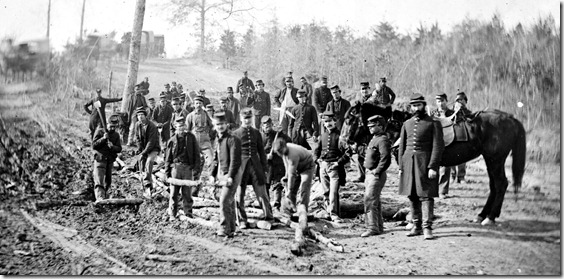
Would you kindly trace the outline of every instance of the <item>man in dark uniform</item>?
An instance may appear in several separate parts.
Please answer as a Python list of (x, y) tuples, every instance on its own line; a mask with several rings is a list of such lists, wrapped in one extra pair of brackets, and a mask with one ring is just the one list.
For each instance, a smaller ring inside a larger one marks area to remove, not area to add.
[[(431, 111), (431, 116), (438, 118), (443, 118), (451, 116), (454, 112), (453, 110), (449, 109), (447, 105), (448, 100), (446, 94), (442, 93), (435, 96), (435, 100), (437, 105), (437, 108)], [(439, 192), (440, 198), (445, 198), (448, 196), (449, 188), (450, 181), (451, 167), (447, 167), (441, 166), (439, 169)]]
[(172, 94), (172, 98), (175, 98), (180, 97), (180, 92), (178, 90), (177, 85), (175, 81), (172, 81), (172, 85), (170, 89), (170, 90)]
[(220, 112), (224, 112), (226, 120), (228, 124), (228, 129), (231, 131), (236, 129), (239, 125), (236, 123), (235, 118), (231, 110), (230, 111), (228, 107), (229, 105), (229, 100), (227, 96), (222, 96), (220, 99), (220, 107), (218, 111), (216, 113), (222, 111)]
[(262, 80), (256, 80), (257, 89), (255, 92), (250, 94), (247, 100), (248, 106), (252, 108), (253, 114), (253, 125), (256, 129), (260, 129), (261, 120), (263, 116), (270, 116), (271, 110), (271, 104), (270, 95), (264, 89), (264, 84)]
[(239, 228), (243, 229), (247, 228), (247, 217), (244, 205), (244, 201), (247, 184), (246, 182), (250, 179), (257, 199), (264, 213), (266, 221), (273, 221), (272, 211), (268, 195), (266, 189), (265, 167), (267, 166), (267, 161), (261, 134), (258, 130), (252, 127), (253, 115), (251, 108), (246, 108), (241, 111), (242, 123), (241, 127), (234, 131), (232, 134), (241, 140), (241, 151), (242, 157), (241, 166), (234, 182), (234, 186), (238, 187), (236, 197), (237, 213), (239, 224)]
[(94, 190), (96, 201), (101, 200), (106, 198), (106, 194), (111, 185), (111, 174), (113, 163), (117, 157), (117, 154), (122, 151), (120, 136), (115, 130), (119, 123), (119, 115), (115, 114), (112, 114), (109, 119), (108, 126), (108, 131), (105, 131), (102, 127), (98, 127), (93, 137), (92, 147), (94, 151), (94, 161), (93, 178), (95, 186)]
[(127, 142), (128, 147), (134, 145), (135, 138), (134, 133), (135, 135), (135, 126), (138, 119), (136, 115), (136, 110), (140, 107), (147, 109), (148, 106), (145, 97), (141, 88), (139, 85), (136, 85), (134, 90), (135, 90), (129, 101), (128, 108), (128, 121), (129, 125), (128, 136), (122, 135), (124, 138), (124, 142)]
[(361, 103), (371, 102), (371, 103), (375, 104), (376, 100), (375, 96), (373, 96), (372, 92), (369, 90), (371, 89), (369, 83), (370, 82), (361, 82), (361, 97), (362, 95)]
[(331, 93), (333, 98), (327, 105), (325, 111), (330, 111), (335, 115), (336, 121), (336, 126), (339, 131), (341, 130), (344, 123), (345, 117), (347, 113), (351, 106), (350, 101), (346, 100), (341, 97), (341, 91), (338, 85), (331, 86)]
[(407, 234), (407, 236), (414, 236), (424, 234), (424, 239), (432, 239), (433, 198), (438, 196), (438, 170), (444, 148), (444, 142), (441, 124), (433, 119), (427, 114), (425, 109), (426, 103), (423, 95), (416, 93), (410, 97), (410, 104), (411, 108), (415, 113), (413, 117), (406, 121), (402, 127), (400, 135), (400, 142), (398, 158), (400, 173), (399, 194), (408, 196), (410, 203), (410, 208), (413, 218), (414, 227)]
[(291, 111), (293, 107), (299, 103), (297, 96), (298, 89), (294, 87), (294, 83), (292, 77), (287, 77), (285, 81), (286, 87), (278, 92), (274, 97), (274, 101), (277, 107), (281, 108), (279, 118), (282, 119), (281, 124), (281, 131), (288, 132), (288, 128), (290, 120), (288, 114), (287, 116), (286, 111)]
[[(115, 102), (122, 101), (122, 98), (107, 98), (101, 97), (102, 93), (101, 89), (96, 89), (97, 97), (96, 97), (85, 104), (84, 107), (85, 110), (90, 116), (89, 124), (90, 136), (92, 138), (97, 127), (101, 126), (101, 120), (100, 116), (96, 107), (97, 106), (96, 102), (99, 102), (99, 109), (102, 116), (105, 120), (105, 110), (106, 104)], [(92, 110), (89, 109), (90, 106), (92, 106)]]
[(302, 146), (311, 151), (311, 148), (307, 140), (308, 139), (313, 137), (313, 141), (316, 142), (316, 138), (319, 130), (319, 126), (315, 109), (313, 106), (307, 104), (307, 97), (305, 91), (301, 90), (296, 94), (299, 100), (299, 105), (293, 107), (290, 112), (296, 119), (290, 119), (289, 127), (291, 134), (292, 142)]
[(321, 118), (321, 117), (327, 106), (327, 105), (333, 98), (331, 91), (328, 87), (327, 77), (323, 76), (321, 79), (321, 83), (320, 87), (316, 88), (313, 95), (312, 101), (315, 108), (318, 114), (319, 118)]
[[(167, 178), (174, 178), (186, 180), (193, 180), (193, 173), (199, 173), (200, 163), (200, 154), (199, 145), (195, 136), (187, 130), (184, 117), (180, 115), (174, 122), (176, 132), (168, 142), (165, 155), (165, 173)], [(169, 204), (167, 212), (169, 215), (170, 220), (175, 220), (178, 212), (178, 198), (180, 191), (182, 195), (184, 216), (178, 216), (181, 220), (185, 218), (193, 218), (192, 208), (193, 202), (191, 191), (191, 187), (185, 186), (179, 186), (171, 185)]]
[(141, 88), (142, 89), (147, 91), (148, 92), (150, 84), (149, 82), (149, 78), (147, 77), (145, 77), (143, 82), (142, 80), (141, 84), (140, 82), (139, 84)]
[(228, 109), (232, 112), (235, 119), (236, 126), (237, 128), (240, 124), (240, 120), (239, 116), (241, 108), (242, 108), (239, 100), (236, 98), (234, 96), (233, 88), (231, 87), (227, 87), (227, 95), (229, 103)]
[[(468, 98), (464, 92), (459, 91), (456, 96), (454, 110), (459, 110), (456, 114), (456, 122), (459, 123), (466, 120), (468, 116), (472, 113), (467, 107)], [(462, 163), (462, 164), (452, 167), (452, 176), (454, 180), (458, 183), (465, 183), (466, 163)]]
[(266, 178), (267, 194), (272, 190), (274, 194), (269, 196), (273, 205), (273, 211), (280, 211), (283, 186), (281, 180), (285, 175), (285, 171), (284, 164), (281, 157), (274, 152), (273, 153), (272, 145), (275, 139), (282, 138), (287, 142), (291, 142), (291, 140), (284, 132), (273, 130), (273, 124), (270, 116), (263, 116), (261, 120), (262, 125), (261, 134), (268, 165), (267, 164)]
[(173, 111), (173, 108), (168, 104), (167, 100), (167, 96), (165, 92), (162, 92), (159, 97), (160, 97), (159, 105), (157, 106), (153, 112), (153, 121), (155, 122), (156, 126), (160, 131), (159, 136), (160, 134), (160, 145), (163, 150), (166, 146), (171, 134), (170, 132), (170, 128)]
[(203, 100), (203, 107), (207, 107), (207, 105), (211, 104), (211, 103), (210, 99), (205, 96), (206, 93), (205, 89), (200, 89), (197, 94), (197, 96), (201, 97)]
[(165, 91), (162, 91), (166, 93), (166, 99), (167, 101), (171, 101), (172, 99), (172, 94), (173, 96), (170, 85), (171, 84), (167, 83), (163, 86), (165, 87)]
[(155, 124), (147, 119), (147, 113), (144, 107), (140, 107), (136, 110), (136, 114), (138, 121), (135, 125), (134, 133), (138, 148), (135, 155), (139, 155), (138, 162), (143, 177), (142, 182), (144, 190), (144, 197), (150, 199), (151, 197), (151, 191), (153, 187), (152, 175), (153, 163), (161, 149), (159, 145), (159, 138), (158, 129)]
[(148, 119), (152, 121), (154, 119), (153, 117), (153, 113), (156, 107), (156, 103), (155, 99), (151, 97), (151, 98), (146, 99), (148, 100)]
[(387, 80), (386, 77), (381, 77), (379, 83), (380, 87), (376, 92), (376, 99), (378, 103), (382, 106), (391, 110), (391, 105), (394, 103), (396, 96), (392, 89), (386, 85)]
[(241, 165), (241, 141), (236, 137), (231, 135), (228, 130), (224, 113), (218, 113), (214, 115), (213, 125), (217, 133), (216, 145), (214, 149), (214, 168), (211, 175), (216, 180), (220, 182), (225, 182), (221, 190), (219, 203), (220, 205), (220, 227), (216, 234), (221, 237), (233, 237), (235, 230), (236, 223), (235, 202), (235, 195), (237, 188), (234, 182)]
[(240, 93), (242, 98), (248, 94), (253, 92), (255, 89), (255, 87), (252, 80), (248, 78), (248, 72), (244, 70), (243, 74), (244, 76), (240, 79), (238, 81), (236, 87), (236, 93)]
[(215, 110), (212, 104), (208, 104), (205, 109), (206, 111), (206, 112), (210, 118), (210, 119), (214, 117), (213, 116), (215, 112)]
[(326, 210), (330, 215), (331, 221), (340, 222), (340, 209), (339, 196), (340, 176), (342, 173), (340, 170), (350, 159), (349, 155), (339, 145), (340, 130), (336, 127), (335, 115), (330, 111), (325, 111), (323, 115), (323, 123), (328, 132), (321, 134), (321, 139), (313, 154), (315, 161), (319, 164), (320, 178), (325, 192)]
[(176, 120), (182, 118), (184, 122), (189, 113), (184, 109), (181, 106), (179, 98), (173, 98), (172, 102), (173, 112), (171, 120), (170, 131), (171, 129), (171, 136), (175, 135), (176, 129), (176, 123), (175, 125)]
[(380, 196), (386, 181), (387, 177), (386, 171), (390, 165), (391, 161), (391, 144), (385, 132), (386, 122), (385, 118), (379, 115), (374, 115), (368, 119), (368, 125), (371, 135), (373, 136), (366, 150), (366, 159), (365, 163), (366, 173), (364, 202), (365, 208), (365, 222), (367, 230), (361, 234), (361, 237), (366, 237), (383, 233), (384, 228)]
[(313, 88), (311, 84), (307, 81), (306, 77), (301, 77), (300, 79), (302, 83), (302, 85), (300, 89), (306, 90), (307, 102), (310, 105), (314, 105), (312, 104), (313, 92)]

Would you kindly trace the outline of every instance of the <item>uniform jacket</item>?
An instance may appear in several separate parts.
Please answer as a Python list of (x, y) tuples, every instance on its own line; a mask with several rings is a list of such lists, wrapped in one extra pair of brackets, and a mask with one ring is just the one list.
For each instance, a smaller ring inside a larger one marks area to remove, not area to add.
[(247, 77), (242, 77), (237, 83), (236, 89), (236, 93), (249, 93), (254, 91), (255, 89), (255, 87), (252, 80), (251, 80)]
[(350, 102), (342, 98), (341, 97), (339, 101), (332, 100), (328, 103), (326, 107), (326, 111), (330, 111), (334, 113), (336, 117), (336, 126), (339, 130), (341, 129), (345, 119), (346, 114), (351, 107), (351, 106)]
[(228, 123), (229, 127), (230, 130), (234, 130), (238, 128), (238, 123), (236, 122), (234, 114), (229, 110), (228, 109), (224, 110), (222, 109), (220, 109), (215, 113), (220, 112), (224, 112), (226, 121)]
[(257, 179), (259, 185), (265, 184), (265, 168), (267, 165), (267, 161), (261, 134), (258, 130), (252, 127), (246, 127), (242, 126), (235, 130), (232, 134), (240, 139), (241, 145), (241, 153), (242, 163), (244, 163), (248, 160), (252, 161), (250, 166), (256, 170)]
[(240, 114), (241, 105), (238, 99), (234, 97), (230, 98), (228, 96), (229, 104), (228, 109), (232, 112), (235, 119), (235, 122), (237, 126), (240, 125), (239, 112)]
[(256, 91), (252, 94), (251, 94), (247, 100), (247, 106), (248, 106), (252, 107), (253, 115), (258, 116), (270, 115), (271, 111), (271, 102), (269, 93), (268, 93), (264, 91), (262, 92)]
[(327, 87), (319, 87), (315, 89), (312, 102), (316, 109), (318, 114), (324, 112), (326, 108), (328, 103), (333, 99), (331, 92), (331, 90)]
[(391, 161), (391, 152), (390, 154), (391, 145), (390, 141), (384, 132), (380, 134), (375, 134), (371, 140), (366, 148), (366, 152), (364, 166), (367, 169), (372, 171), (377, 174), (381, 174), (381, 173), (386, 171), (390, 165)]
[(148, 120), (147, 120), (145, 125), (142, 124), (141, 121), (137, 121), (135, 125), (135, 137), (137, 141), (138, 153), (143, 155), (147, 155), (152, 152), (155, 151), (159, 152), (160, 150), (158, 129), (154, 123)]
[(314, 107), (310, 105), (306, 104), (299, 104), (291, 109), (290, 113), (296, 118), (294, 119), (290, 118), (289, 127), (290, 131), (292, 131), (292, 138), (293, 142), (299, 142), (295, 138), (297, 133), (301, 128), (305, 129), (310, 136), (317, 136), (319, 132), (319, 124), (316, 111)]
[(430, 116), (425, 114), (421, 119), (416, 115), (406, 121), (402, 127), (400, 135), (400, 142), (398, 158), (399, 167), (402, 172), (400, 178), (399, 195), (411, 195), (412, 187), (415, 187), (418, 196), (423, 197), (438, 197), (438, 176), (434, 179), (428, 179), (428, 170), (431, 169), (438, 171), (444, 148), (444, 143), (441, 123), (433, 120)]
[[(275, 104), (279, 107), (281, 107), (286, 95), (288, 88), (286, 87), (277, 92), (277, 93), (274, 98), (274, 100)], [(296, 105), (299, 104), (299, 100), (297, 97), (297, 93), (298, 89), (296, 88), (292, 88), (291, 91), (291, 96)]]
[(175, 111), (173, 112), (170, 123), (170, 127), (171, 135), (174, 135), (176, 130), (175, 125), (176, 119), (180, 117), (184, 117), (186, 119), (189, 113), (189, 112), (184, 109), (181, 109), (179, 112)]
[(228, 132), (227, 132), (222, 135), (218, 134), (216, 141), (216, 146), (214, 154), (214, 158), (215, 164), (212, 174), (215, 178), (219, 174), (226, 175), (234, 180), (241, 165), (241, 141), (236, 137), (232, 135)]
[(345, 165), (350, 159), (349, 155), (346, 153), (344, 149), (339, 146), (339, 140), (340, 132), (337, 128), (333, 128), (335, 129), (321, 135), (321, 139), (314, 151), (314, 160), (322, 159), (323, 161), (330, 162), (337, 162), (339, 166)]
[[(118, 153), (122, 151), (121, 141), (120, 136), (118, 132), (110, 132), (107, 140), (103, 138), (105, 132), (103, 128), (99, 127), (95, 132), (92, 145), (94, 151), (97, 156), (102, 156), (108, 159), (108, 162), (113, 162), (116, 158)], [(108, 139), (113, 145), (111, 149), (108, 145)]]
[(137, 92), (132, 95), (129, 101), (128, 108), (128, 119), (131, 124), (131, 120), (133, 116), (134, 118), (135, 111), (138, 107), (142, 107), (146, 109), (148, 107), (147, 102), (145, 96), (140, 93), (142, 92)]
[(301, 89), (305, 90), (306, 92), (307, 103), (311, 105), (313, 105), (312, 101), (313, 95), (314, 94), (312, 85), (309, 83), (305, 84), (302, 84)]
[(380, 89), (376, 91), (376, 99), (379, 103), (384, 105), (391, 104), (395, 101), (396, 96), (392, 89), (385, 85), (382, 85)]
[[(198, 142), (195, 136), (191, 132), (187, 132), (182, 138), (184, 139), (183, 143), (184, 147), (179, 145), (180, 134), (175, 135), (168, 141), (165, 156), (165, 172), (167, 175), (167, 177), (171, 177), (172, 168), (175, 163), (185, 163), (189, 165), (192, 169), (194, 173), (200, 173), (200, 151)], [(184, 153), (182, 158), (180, 158), (181, 153)]]

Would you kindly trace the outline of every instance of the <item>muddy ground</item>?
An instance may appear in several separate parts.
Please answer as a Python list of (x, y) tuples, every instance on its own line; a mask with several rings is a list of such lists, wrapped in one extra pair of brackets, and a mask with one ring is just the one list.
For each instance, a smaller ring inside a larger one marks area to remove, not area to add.
[[(41, 275), (169, 274), (210, 275), (278, 274), (283, 275), (446, 275), (561, 275), (560, 166), (528, 162), (523, 187), (517, 196), (510, 185), (501, 215), (494, 227), (484, 227), (470, 222), (479, 212), (487, 197), (488, 183), (484, 162), (480, 158), (468, 164), (467, 183), (451, 185), (452, 198), (436, 200), (435, 240), (425, 241), (421, 237), (409, 238), (405, 236), (405, 222), (387, 216), (385, 233), (371, 238), (359, 238), (364, 228), (362, 214), (351, 214), (342, 225), (320, 220), (310, 222), (315, 229), (344, 246), (344, 253), (335, 252), (320, 243), (309, 242), (304, 254), (298, 257), (289, 252), (293, 240), (293, 230), (280, 224), (270, 231), (255, 229), (243, 230), (231, 239), (217, 238), (209, 225), (217, 214), (217, 207), (195, 208), (195, 215), (211, 220), (200, 225), (181, 221), (171, 223), (165, 218), (166, 198), (159, 195), (139, 206), (96, 208), (91, 202), (71, 194), (92, 184), (91, 173), (91, 154), (87, 133), (87, 117), (81, 109), (88, 96), (80, 95), (55, 103), (51, 97), (55, 92), (45, 92), (38, 82), (2, 86), (0, 93), (0, 139), (0, 274)], [(208, 88), (222, 89), (235, 84), (240, 74), (185, 60), (160, 60), (147, 62), (141, 66), (139, 76), (149, 76), (152, 89), (175, 79), (191, 89)], [(394, 161), (388, 171), (388, 181), (383, 192), (387, 212), (395, 212), (407, 206), (407, 198), (397, 195), (397, 166)], [(140, 182), (124, 173), (119, 176), (116, 171), (110, 196), (118, 198), (142, 197)], [(362, 200), (363, 183), (351, 183), (358, 175), (350, 168), (347, 186), (342, 189), (342, 199), (353, 205)], [(114, 65), (115, 84), (123, 84), (125, 65)], [(39, 202), (60, 203), (44, 209)], [(133, 150), (128, 148), (123, 151), (127, 160)], [(506, 173), (511, 174), (509, 159)], [(156, 98), (157, 89), (150, 94)]]

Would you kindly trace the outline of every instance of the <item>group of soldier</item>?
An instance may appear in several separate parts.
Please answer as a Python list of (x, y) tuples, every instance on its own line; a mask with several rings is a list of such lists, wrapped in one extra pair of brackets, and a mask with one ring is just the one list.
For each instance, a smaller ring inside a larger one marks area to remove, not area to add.
[[(143, 173), (142, 183), (145, 198), (150, 198), (153, 187), (152, 175), (154, 162), (158, 154), (163, 151), (166, 177), (184, 180), (199, 180), (208, 179), (221, 185), (220, 198), (220, 223), (219, 236), (233, 237), (236, 228), (245, 229), (248, 225), (244, 199), (247, 185), (251, 184), (263, 213), (262, 217), (265, 222), (274, 222), (276, 213), (288, 216), (298, 212), (300, 227), (296, 231), (296, 239), (300, 241), (307, 226), (307, 213), (312, 181), (317, 177), (323, 186), (327, 216), (332, 222), (340, 222), (339, 187), (345, 184), (345, 166), (356, 152), (360, 176), (356, 181), (365, 183), (365, 206), (367, 230), (362, 233), (362, 237), (381, 234), (384, 230), (380, 199), (380, 194), (386, 182), (386, 173), (391, 161), (391, 144), (386, 133), (387, 119), (379, 115), (368, 118), (368, 126), (371, 136), (366, 145), (356, 146), (352, 149), (339, 143), (340, 132), (351, 103), (343, 98), (338, 85), (328, 86), (328, 78), (324, 75), (320, 80), (320, 86), (314, 90), (305, 77), (301, 78), (301, 88), (295, 88), (291, 71), (284, 78), (284, 87), (273, 96), (274, 103), (280, 113), (278, 118), (279, 130), (274, 130), (270, 94), (265, 91), (263, 80), (251, 81), (245, 71), (235, 88), (241, 96), (240, 100), (234, 97), (233, 87), (229, 87), (220, 99), (220, 106), (216, 111), (202, 88), (193, 97), (174, 82), (159, 94), (158, 105), (152, 97), (145, 101), (149, 86), (148, 78), (135, 86), (135, 91), (127, 106), (128, 113), (112, 113), (105, 126), (104, 106), (108, 103), (122, 100), (102, 98), (100, 90), (95, 99), (86, 104), (85, 109), (91, 114), (90, 131), (94, 153), (94, 191), (96, 199), (105, 199), (111, 184), (111, 170), (118, 153), (122, 151), (120, 133), (128, 146), (136, 146), (137, 166)], [(414, 222), (408, 236), (425, 234), (425, 239), (432, 238), (433, 197), (437, 196), (439, 160), (444, 146), (441, 126), (426, 113), (426, 103), (422, 94), (414, 94), (409, 102), (416, 115), (402, 126), (399, 152), (400, 172), (400, 193), (409, 196)], [(171, 185), (168, 212), (170, 220), (193, 218), (192, 187)], [(382, 78), (372, 93), (368, 82), (361, 82), (361, 102), (370, 102), (389, 110), (397, 95), (386, 85), (386, 78)], [(451, 112), (446, 106), (446, 95), (437, 95), (439, 108), (432, 113), (447, 117)], [(441, 168), (441, 175), (449, 180), (447, 170)], [(179, 197), (184, 205), (179, 210)]]

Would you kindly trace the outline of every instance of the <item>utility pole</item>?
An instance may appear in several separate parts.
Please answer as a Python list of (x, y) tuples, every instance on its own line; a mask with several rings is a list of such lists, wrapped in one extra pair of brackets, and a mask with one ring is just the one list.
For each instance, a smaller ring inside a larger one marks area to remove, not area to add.
[(137, 80), (140, 52), (141, 40), (143, 25), (145, 9), (145, 0), (137, 0), (136, 5), (130, 46), (127, 76), (124, 88), (122, 95), (123, 99), (121, 110), (123, 112), (127, 112), (129, 102), (133, 94), (135, 84)]
[(82, 11), (81, 16), (80, 33), (79, 39), (79, 43), (82, 43), (83, 39), (83, 26), (84, 20), (85, 8), (86, 0), (83, 0)]
[(50, 18), (51, 4), (51, 0), (49, 0), (48, 3), (48, 8), (47, 25), (47, 32), (46, 36), (48, 40), (50, 36)]

